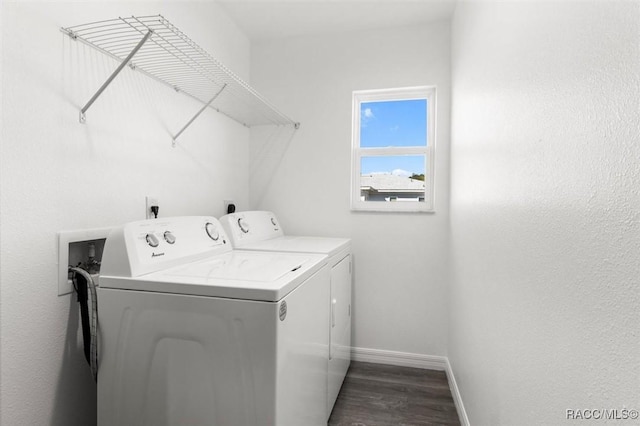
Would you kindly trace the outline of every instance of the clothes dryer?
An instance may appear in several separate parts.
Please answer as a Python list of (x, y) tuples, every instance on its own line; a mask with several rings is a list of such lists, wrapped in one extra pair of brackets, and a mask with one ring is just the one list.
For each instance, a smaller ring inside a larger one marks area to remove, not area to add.
[(99, 327), (98, 426), (130, 425), (275, 426), (326, 425), (328, 333), (329, 312), (324, 301), (329, 297), (327, 256), (318, 254), (233, 251), (227, 235), (214, 217), (179, 217), (129, 223), (112, 231), (105, 244), (98, 296)]
[(351, 303), (352, 281), (352, 259), (350, 239), (285, 235), (282, 227), (274, 213), (267, 211), (245, 211), (222, 216), (220, 221), (236, 250), (324, 254), (328, 256), (329, 267), (331, 268), (330, 281), (330, 297), (328, 301), (330, 305), (330, 320), (329, 324), (330, 342), (328, 366), (328, 394), (327, 419), (333, 408), (351, 361)]

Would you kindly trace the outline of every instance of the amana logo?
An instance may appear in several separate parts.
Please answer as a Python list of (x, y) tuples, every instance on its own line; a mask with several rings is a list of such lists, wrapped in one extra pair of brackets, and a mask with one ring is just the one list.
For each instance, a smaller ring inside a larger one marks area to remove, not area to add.
[(152, 258), (155, 257), (163, 256), (166, 254), (164, 253), (152, 253)]

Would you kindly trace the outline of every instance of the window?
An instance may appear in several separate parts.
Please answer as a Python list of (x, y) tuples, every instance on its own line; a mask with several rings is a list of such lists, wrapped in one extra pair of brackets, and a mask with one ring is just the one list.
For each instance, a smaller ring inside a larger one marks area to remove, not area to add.
[(357, 91), (353, 92), (352, 171), (351, 210), (414, 212), (432, 212), (434, 201), (434, 185), (435, 109), (435, 87), (413, 87), (396, 89)]

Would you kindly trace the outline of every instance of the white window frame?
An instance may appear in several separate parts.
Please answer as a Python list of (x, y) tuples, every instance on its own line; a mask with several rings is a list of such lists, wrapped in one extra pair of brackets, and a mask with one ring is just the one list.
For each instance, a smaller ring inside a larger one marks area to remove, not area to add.
[[(352, 103), (352, 167), (351, 190), (351, 210), (356, 211), (405, 212), (434, 212), (435, 145), (436, 111), (436, 86), (420, 86), (415, 87), (388, 89), (354, 91)], [(427, 99), (427, 145), (417, 147), (370, 147), (364, 148), (360, 147), (361, 109), (361, 103), (380, 101), (400, 101), (414, 99)], [(424, 202), (393, 202), (365, 201), (361, 200), (361, 158), (375, 156), (401, 156), (404, 155), (424, 155), (425, 161), (425, 187)]]

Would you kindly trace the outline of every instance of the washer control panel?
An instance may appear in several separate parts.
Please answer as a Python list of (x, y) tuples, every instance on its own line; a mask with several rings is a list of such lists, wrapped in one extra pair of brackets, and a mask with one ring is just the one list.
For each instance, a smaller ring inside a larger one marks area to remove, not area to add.
[(129, 223), (120, 227), (114, 228), (105, 245), (105, 252), (102, 271), (103, 275), (116, 274), (120, 276), (134, 276), (159, 270), (181, 262), (203, 258), (210, 255), (223, 253), (232, 249), (229, 239), (219, 221), (213, 217), (196, 216), (153, 219)]
[[(154, 219), (140, 223), (133, 227), (132, 232), (136, 237), (135, 240), (141, 243), (146, 243), (147, 247), (156, 248), (162, 247), (166, 249), (172, 246), (172, 253), (190, 252), (199, 248), (208, 248), (212, 246), (228, 244), (224, 231), (217, 220), (213, 219), (204, 221), (204, 224), (198, 223), (193, 223), (191, 227), (177, 218), (170, 218), (161, 220)], [(147, 250), (144, 244), (140, 244), (143, 246), (142, 251)], [(135, 228), (138, 228), (137, 233)]]

